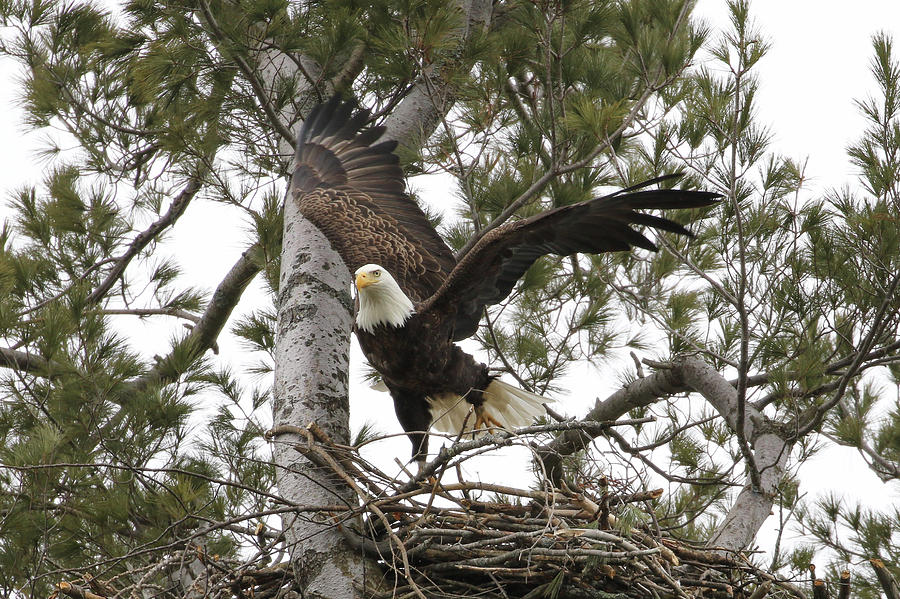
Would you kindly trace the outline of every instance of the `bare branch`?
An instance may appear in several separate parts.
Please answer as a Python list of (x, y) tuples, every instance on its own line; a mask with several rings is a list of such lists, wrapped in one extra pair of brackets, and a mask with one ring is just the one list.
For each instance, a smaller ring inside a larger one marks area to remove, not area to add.
[[(598, 400), (593, 409), (586, 414), (584, 419), (594, 421), (614, 421), (632, 409), (649, 405), (662, 398), (688, 390), (678, 371), (671, 369), (663, 369), (631, 382), (608, 397), (602, 403)], [(536, 449), (536, 453), (551, 481), (557, 484), (562, 480), (561, 462), (563, 457), (584, 449), (598, 435), (592, 435), (584, 430), (571, 430), (563, 433), (549, 443)]]
[(101, 310), (101, 314), (114, 315), (132, 315), (140, 317), (158, 315), (163, 315), (176, 317), (191, 321), (196, 323), (200, 321), (200, 317), (192, 313), (185, 310), (170, 308), (135, 308), (133, 309), (105, 309)]
[(883, 560), (875, 558), (870, 560), (870, 564), (875, 572), (879, 582), (881, 585), (887, 599), (900, 599), (900, 587), (889, 571), (885, 566)]
[(45, 359), (41, 357), (30, 353), (4, 348), (0, 348), (0, 366), (12, 369), (17, 371), (40, 375), (46, 375), (49, 369), (50, 363)]
[(712, 537), (709, 545), (721, 547), (727, 550), (738, 550), (748, 546), (754, 539), (759, 529), (770, 514), (794, 439), (779, 433), (777, 424), (772, 422), (748, 404), (746, 418), (741, 421), (737, 416), (737, 405), (740, 399), (734, 386), (709, 365), (696, 358), (689, 357), (679, 361), (679, 368), (686, 384), (701, 393), (704, 397), (719, 413), (732, 429), (740, 425), (752, 451), (753, 464), (759, 469), (759, 483), (754, 481), (740, 492), (725, 518)]
[[(242, 254), (217, 287), (206, 309), (188, 335), (179, 344), (183, 346), (188, 344), (197, 357), (214, 346), (219, 335), (246, 288), (262, 268), (253, 256), (259, 247), (255, 244), (242, 253)], [(172, 381), (181, 373), (171, 365), (171, 358), (177, 350), (177, 348), (166, 358), (162, 359), (152, 371), (137, 381), (136, 386), (141, 387), (155, 380)]]

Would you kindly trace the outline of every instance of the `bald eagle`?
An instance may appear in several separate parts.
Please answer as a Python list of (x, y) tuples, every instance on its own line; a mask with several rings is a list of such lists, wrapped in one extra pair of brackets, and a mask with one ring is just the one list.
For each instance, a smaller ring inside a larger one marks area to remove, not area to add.
[(336, 97), (311, 109), (297, 139), (292, 192), (302, 214), (323, 232), (354, 276), (359, 299), (354, 329), (367, 360), (379, 372), (393, 399), (398, 420), (412, 443), (412, 454), (421, 469), (428, 452), (428, 428), (457, 434), (464, 423), (473, 428), (525, 426), (544, 413), (544, 398), (504, 382), (454, 343), (475, 334), (484, 308), (502, 301), (529, 267), (544, 254), (564, 255), (624, 251), (634, 246), (656, 251), (657, 247), (630, 225), (643, 225), (690, 237), (690, 232), (674, 221), (635, 210), (706, 207), (716, 201), (717, 193), (646, 188), (668, 177), (663, 177), (606, 196), (557, 208), (496, 227), (482, 236), (471, 250), (457, 260), (414, 201), (406, 195), (404, 178), (392, 141), (379, 141), (385, 127), (366, 127), (370, 113)]

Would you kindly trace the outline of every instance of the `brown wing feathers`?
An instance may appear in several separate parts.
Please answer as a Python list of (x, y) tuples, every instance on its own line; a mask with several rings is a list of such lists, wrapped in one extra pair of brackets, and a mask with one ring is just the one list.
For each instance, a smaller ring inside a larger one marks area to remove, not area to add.
[(420, 300), (429, 297), (456, 264), (452, 254), (419, 207), (404, 193), (405, 183), (399, 160), (393, 152), (397, 145), (395, 141), (376, 142), (384, 134), (384, 127), (363, 128), (369, 120), (369, 111), (359, 109), (354, 101), (343, 102), (336, 96), (329, 101), (313, 108), (298, 135), (292, 186), (302, 213), (322, 229), (351, 270), (368, 262), (378, 262), (389, 269), (406, 292)]
[(637, 224), (690, 237), (690, 232), (675, 221), (636, 210), (693, 208), (712, 205), (719, 196), (710, 192), (646, 188), (681, 175), (661, 176), (607, 196), (559, 208), (490, 230), (458, 263), (419, 207), (404, 192), (405, 184), (393, 141), (375, 143), (384, 134), (384, 127), (364, 128), (370, 113), (336, 97), (312, 110), (298, 136), (295, 170), (292, 183), (301, 211), (324, 231), (351, 270), (370, 261), (379, 263), (390, 271), (413, 300), (427, 301), (423, 310), (442, 310), (455, 318), (454, 340), (464, 339), (475, 332), (484, 307), (499, 302), (507, 296), (521, 276), (543, 254), (599, 253), (626, 250), (635, 246), (656, 251), (655, 243), (631, 227)]
[[(337, 187), (349, 184), (362, 193), (404, 196), (404, 183), (402, 173), (398, 165), (398, 158), (393, 153), (397, 142), (389, 141), (371, 145), (384, 134), (384, 127), (363, 128), (370, 116), (367, 110), (357, 110), (354, 102), (341, 102), (337, 95), (328, 102), (314, 107), (305, 121), (298, 137), (294, 178), (294, 186), (305, 192), (317, 187)], [(396, 197), (401, 201), (409, 202), (408, 198)]]
[[(632, 225), (641, 225), (689, 236), (690, 232), (680, 224), (666, 218), (634, 211), (638, 209), (661, 209), (702, 207), (714, 204), (719, 196), (710, 192), (663, 189), (623, 192), (552, 210), (497, 228), (489, 233), (462, 259), (443, 286), (429, 302), (437, 310), (450, 301), (457, 306), (454, 339), (463, 339), (475, 333), (484, 307), (499, 302), (510, 293), (516, 282), (539, 257), (546, 254), (569, 255), (576, 253), (599, 253), (628, 250), (635, 246), (654, 251), (658, 249), (652, 241), (634, 229)], [(641, 185), (656, 183), (659, 179)]]

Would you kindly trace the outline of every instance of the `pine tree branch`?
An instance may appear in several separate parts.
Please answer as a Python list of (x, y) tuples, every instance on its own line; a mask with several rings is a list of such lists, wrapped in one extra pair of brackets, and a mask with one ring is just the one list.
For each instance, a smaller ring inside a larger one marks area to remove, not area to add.
[[(758, 465), (760, 476), (760, 487), (751, 485), (743, 489), (714, 536), (714, 544), (729, 550), (740, 550), (750, 543), (769, 514), (793, 442), (783, 438), (774, 432), (776, 427), (749, 405), (748, 416), (744, 423), (745, 434), (753, 450), (754, 463)], [(708, 364), (694, 357), (678, 359), (667, 368), (632, 382), (597, 404), (585, 418), (592, 420), (612, 420), (634, 408), (646, 406), (664, 397), (691, 390), (701, 393), (732, 429), (737, 426), (736, 409), (737, 396), (734, 383), (724, 378)], [(594, 439), (587, 431), (567, 431), (549, 443), (536, 449), (537, 456), (551, 481), (558, 485), (561, 479), (561, 458), (584, 448)]]
[(138, 234), (128, 247), (124, 254), (117, 258), (114, 266), (101, 284), (90, 293), (86, 300), (88, 304), (98, 303), (109, 291), (122, 275), (132, 259), (164, 230), (174, 224), (183, 214), (190, 203), (202, 186), (203, 178), (203, 173), (197, 173), (191, 177), (186, 186), (172, 202), (167, 212), (145, 230)]
[(740, 393), (742, 381), (746, 390), (746, 377), (738, 377), (737, 387), (733, 385), (707, 363), (690, 357), (681, 361), (680, 365), (686, 384), (701, 394), (718, 412), (734, 432), (751, 481), (751, 489), (757, 493), (763, 493), (761, 474), (749, 440), (753, 438), (765, 419), (762, 414), (751, 409), (750, 419), (745, 417), (746, 392), (743, 396)]
[(231, 43), (224, 34), (210, 8), (208, 2), (201, 0), (200, 5), (203, 15), (218, 49), (228, 58), (233, 60), (252, 88), (258, 103), (268, 118), (269, 123), (282, 139), (293, 148), (295, 139), (288, 125), (284, 123), (276, 112), (262, 83), (251, 66), (240, 53), (227, 50), (226, 47)]
[(81, 586), (64, 581), (57, 584), (58, 591), (65, 596), (74, 598), (75, 599), (107, 599), (106, 597), (98, 595), (87, 589)]
[[(215, 345), (217, 338), (247, 287), (262, 269), (254, 256), (259, 246), (255, 244), (245, 250), (216, 288), (204, 312), (199, 318), (189, 334), (179, 343), (179, 347), (189, 347), (192, 355), (196, 358)], [(135, 382), (139, 388), (153, 381), (174, 381), (181, 373), (181, 369), (172, 364), (172, 358), (179, 353), (178, 348), (174, 348), (167, 357), (162, 359), (152, 371)]]
[[(736, 430), (739, 423), (737, 412), (738, 397), (735, 383), (726, 379), (710, 365), (694, 357), (686, 357), (675, 361), (674, 365), (680, 372), (687, 386), (700, 393), (716, 410), (732, 430)], [(748, 418), (743, 422), (743, 433), (747, 439), (752, 439), (759, 426), (763, 424), (765, 417), (751, 408)]]
[[(25, 473), (64, 468), (105, 469), (127, 471), (146, 476), (149, 480), (151, 474), (160, 474), (179, 475), (205, 481), (209, 483), (229, 488), (233, 488), (257, 494), (266, 498), (273, 504), (288, 505), (284, 498), (277, 494), (266, 490), (253, 487), (235, 479), (220, 478), (194, 470), (189, 470), (177, 467), (153, 466), (138, 466), (127, 465), (121, 462), (106, 462), (102, 461), (90, 462), (59, 462), (27, 464), (3, 464), (3, 468)], [(308, 509), (312, 511), (319, 510), (326, 511), (334, 509), (336, 506), (321, 506)]]
[(799, 438), (818, 428), (824, 419), (827, 413), (842, 401), (851, 380), (858, 375), (865, 361), (865, 357), (872, 349), (877, 339), (881, 337), (884, 332), (886, 322), (892, 322), (888, 318), (889, 309), (894, 302), (900, 282), (900, 272), (897, 272), (889, 285), (882, 302), (865, 338), (861, 341), (852, 361), (841, 377), (838, 386), (830, 400), (817, 407), (813, 413), (798, 428), (796, 435)]
[(503, 224), (519, 210), (535, 197), (553, 179), (564, 174), (589, 166), (595, 158), (608, 148), (611, 140), (621, 136), (624, 132), (633, 122), (639, 112), (654, 93), (666, 85), (668, 81), (656, 86), (648, 86), (629, 112), (620, 125), (611, 135), (595, 146), (585, 158), (562, 166), (553, 165), (527, 189), (515, 199), (495, 218), (482, 229), (477, 235), (473, 235), (456, 254), (457, 260), (461, 260), (477, 243), (485, 234)]
[[(500, 430), (471, 440), (463, 441), (458, 440), (448, 447), (442, 447), (438, 454), (432, 461), (425, 464), (415, 478), (396, 489), (399, 494), (407, 493), (419, 487), (422, 481), (434, 475), (446, 467), (452, 459), (465, 453), (487, 447), (494, 449), (513, 445), (520, 436), (552, 432), (566, 431), (562, 435), (572, 432), (577, 433), (581, 432), (593, 438), (609, 428), (619, 426), (633, 426), (651, 421), (653, 419), (637, 419), (598, 421), (591, 420), (569, 421), (541, 425), (541, 424), (517, 428), (512, 431)], [(538, 452), (543, 448), (535, 448)]]
[[(645, 448), (636, 448), (630, 445), (624, 437), (615, 430), (609, 430), (604, 433), (617, 442), (620, 448), (630, 455), (640, 460), (650, 469), (669, 482), (675, 482), (699, 486), (714, 486), (727, 484), (726, 475), (720, 474), (714, 478), (698, 480), (696, 477), (690, 478), (679, 476), (666, 471), (657, 465), (650, 459), (644, 455)], [(675, 437), (674, 433), (671, 437)]]
[(839, 586), (838, 599), (850, 599), (850, 572), (847, 570), (845, 570), (840, 573)]
[(132, 136), (143, 137), (160, 136), (165, 134), (165, 129), (141, 129), (124, 125), (123, 124), (111, 121), (93, 110), (85, 103), (80, 100), (72, 91), (66, 82), (55, 76), (51, 70), (51, 76), (58, 87), (59, 93), (65, 96), (66, 100), (74, 106), (92, 119), (117, 132)]
[[(821, 434), (833, 442), (838, 445), (851, 446), (858, 450), (866, 462), (868, 467), (884, 482), (896, 479), (900, 479), (900, 465), (887, 459), (870, 445), (863, 435), (859, 440), (859, 445), (850, 445), (844, 440), (838, 438), (832, 434), (824, 431)], [(842, 404), (842, 408), (848, 413), (852, 413), (849, 406)]]
[(262, 269), (258, 259), (254, 255), (259, 249), (259, 245), (255, 244), (244, 251), (215, 290), (206, 309), (193, 329), (189, 337), (204, 350), (211, 348), (240, 299), (249, 284)]
[[(886, 358), (892, 361), (900, 360), (896, 354), (900, 349), (900, 339), (891, 343), (870, 351), (863, 355), (862, 364), (858, 370), (862, 371), (879, 364), (881, 360)], [(822, 372), (832, 375), (841, 375), (841, 370), (851, 365), (859, 356), (860, 352), (854, 352), (825, 366)], [(748, 387), (757, 387), (769, 384), (776, 373), (766, 372), (747, 377)], [(822, 393), (828, 393), (837, 389), (840, 381), (835, 381), (797, 395), (807, 397)], [(756, 410), (761, 410), (780, 396), (772, 394), (751, 404)], [(787, 380), (795, 380), (805, 375), (801, 372), (795, 371), (777, 372), (777, 377)], [(736, 379), (730, 382), (736, 385)]]
[(367, 45), (364, 41), (359, 41), (354, 47), (350, 55), (337, 75), (329, 83), (328, 88), (337, 93), (339, 93), (349, 87), (362, 70), (365, 64)]
[(61, 298), (71, 291), (74, 286), (84, 279), (91, 273), (103, 266), (107, 264), (116, 262), (118, 258), (107, 258), (97, 262), (87, 269), (78, 277), (73, 280), (59, 292), (52, 296), (43, 300), (32, 306), (24, 310), (18, 314), (19, 318), (34, 312), (43, 307)]
[[(219, 335), (246, 288), (261, 269), (253, 255), (259, 247), (255, 244), (243, 253), (217, 287), (204, 313), (198, 317), (180, 310), (175, 314), (165, 309), (155, 310), (104, 310), (108, 313), (164, 313), (183, 317), (196, 322), (190, 333), (181, 341), (180, 345), (190, 345), (195, 356), (199, 356), (207, 350), (214, 347)], [(25, 352), (0, 347), (0, 366), (40, 375), (45, 374), (51, 364), (42, 358)], [(138, 388), (142, 388), (154, 381), (171, 382), (181, 374), (180, 369), (171, 366), (171, 359), (178, 349), (173, 349), (169, 356), (161, 360), (154, 369), (133, 383)]]
[[(584, 420), (606, 420), (618, 417), (635, 407), (642, 407), (668, 396), (690, 391), (678, 373), (673, 371), (670, 363), (649, 361), (645, 359), (644, 363), (658, 369), (653, 374), (635, 381), (612, 394), (603, 402), (598, 402), (593, 409), (584, 416)], [(541, 458), (553, 461), (585, 449), (594, 438), (581, 439), (582, 435), (566, 433), (540, 449), (548, 453)], [(865, 363), (882, 358), (900, 350), (900, 340), (871, 351), (863, 357)], [(764, 386), (771, 382), (775, 373), (768, 372), (747, 377), (748, 388)], [(833, 374), (852, 363), (857, 354), (853, 354), (829, 364), (825, 369), (826, 373)], [(834, 382), (806, 392), (804, 396), (834, 391), (838, 383)], [(788, 371), (777, 374), (787, 380), (792, 380), (802, 377), (804, 373), (797, 371)], [(876, 460), (890, 472), (896, 472), (900, 478), (900, 470), (888, 463)], [(754, 413), (760, 413), (764, 405), (755, 401), (748, 406)], [(642, 394), (655, 389), (658, 395), (649, 397)], [(730, 386), (736, 387), (738, 379), (731, 379), (727, 381)], [(646, 381), (646, 387), (636, 387), (638, 381)], [(632, 398), (641, 397), (632, 405)], [(559, 454), (555, 459), (552, 454)]]
[[(750, 335), (749, 314), (745, 303), (748, 283), (746, 252), (743, 218), (737, 196), (737, 166), (738, 144), (740, 137), (739, 125), (742, 109), (741, 100), (743, 99), (742, 78), (744, 74), (743, 52), (738, 52), (738, 66), (734, 72), (735, 84), (731, 147), (728, 199), (734, 204), (734, 216), (737, 233), (737, 246), (739, 258), (739, 274), (735, 308), (738, 314), (740, 326), (740, 353), (736, 391), (737, 397), (735, 408), (735, 422), (733, 428), (736, 434), (738, 446), (748, 466), (749, 473), (753, 487), (757, 490), (761, 487), (760, 476), (745, 434), (744, 420), (746, 415), (747, 399), (747, 381), (750, 365), (749, 351)], [(744, 30), (740, 27), (738, 44), (743, 49), (745, 43)]]
[(885, 458), (868, 443), (865, 438), (861, 438), (858, 449), (864, 456), (868, 456), (873, 462), (868, 465), (876, 474), (881, 479), (885, 482), (896, 479), (900, 479), (900, 465)]
[[(472, 237), (456, 254), (457, 261), (465, 256), (485, 234), (503, 224), (545, 187), (550, 180), (563, 174), (584, 168), (592, 163), (595, 158), (610, 147), (611, 141), (623, 135), (626, 129), (632, 125), (641, 110), (654, 93), (670, 84), (677, 76), (664, 77), (661, 70), (652, 75), (647, 73), (646, 87), (615, 131), (605, 137), (584, 159), (562, 166), (551, 158), (551, 164), (543, 175), (511, 203), (494, 219), (477, 234)], [(684, 3), (669, 37), (670, 42), (685, 23), (692, 7), (692, 3)]]
[[(384, 139), (396, 140), (399, 144), (417, 153), (427, 138), (432, 134), (451, 107), (455, 99), (454, 73), (471, 70), (472, 60), (450, 59), (443, 63), (420, 64), (421, 73), (383, 123), (386, 128)], [(455, 54), (460, 56), (464, 47), (474, 35), (487, 29), (491, 23), (492, 3), (488, 0), (455, 0), (463, 17), (463, 23), (453, 36), (456, 40)]]
[[(270, 516), (283, 516), (289, 514), (309, 513), (317, 514), (340, 511), (346, 506), (336, 505), (292, 504), (285, 501), (286, 505), (253, 512), (246, 512), (224, 520), (208, 522), (206, 526), (188, 529), (179, 535), (172, 535), (173, 540), (167, 542), (145, 543), (125, 554), (99, 559), (86, 566), (60, 568), (42, 573), (42, 576), (67, 575), (81, 571), (93, 571), (104, 566), (121, 563), (125, 559), (131, 559), (155, 554), (163, 555), (184, 550), (187, 546), (193, 552), (192, 543), (220, 530), (230, 530), (233, 526), (241, 523), (258, 521)], [(182, 562), (176, 552), (174, 563)], [(190, 476), (196, 476), (196, 472), (190, 472)]]
[(702, 269), (694, 263), (688, 255), (682, 252), (671, 242), (666, 237), (661, 235), (656, 235), (660, 245), (664, 247), (690, 269), (695, 275), (700, 277), (708, 284), (722, 297), (735, 306), (738, 302), (737, 298), (724, 287), (719, 281), (708, 274)]
[(6, 367), (21, 372), (38, 375), (46, 375), (49, 369), (50, 363), (45, 359), (41, 357), (30, 353), (4, 348), (0, 348), (0, 367)]
[(383, 122), (386, 129), (384, 136), (384, 140), (396, 140), (399, 145), (416, 152), (439, 124), (441, 116), (437, 107), (444, 106), (444, 111), (449, 110), (452, 100), (443, 92), (440, 101), (434, 96), (436, 95), (425, 82), (425, 78), (432, 77), (436, 80), (430, 83), (432, 90), (439, 89), (444, 92), (446, 85), (442, 86), (438, 78), (429, 73), (421, 77), (407, 92), (405, 96)]

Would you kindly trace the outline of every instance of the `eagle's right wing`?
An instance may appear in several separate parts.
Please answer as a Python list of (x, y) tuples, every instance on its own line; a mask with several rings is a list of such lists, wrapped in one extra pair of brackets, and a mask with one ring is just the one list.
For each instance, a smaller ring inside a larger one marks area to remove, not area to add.
[(341, 102), (337, 95), (327, 102), (314, 107), (305, 121), (297, 140), (292, 187), (292, 193), (302, 213), (324, 233), (351, 272), (368, 263), (379, 264), (390, 272), (413, 301), (421, 301), (434, 293), (455, 265), (453, 255), (416, 203), (405, 194), (405, 182), (398, 158), (393, 152), (397, 142), (391, 141), (376, 143), (384, 131), (384, 127), (363, 128), (369, 117), (369, 111), (358, 109), (354, 101)]

